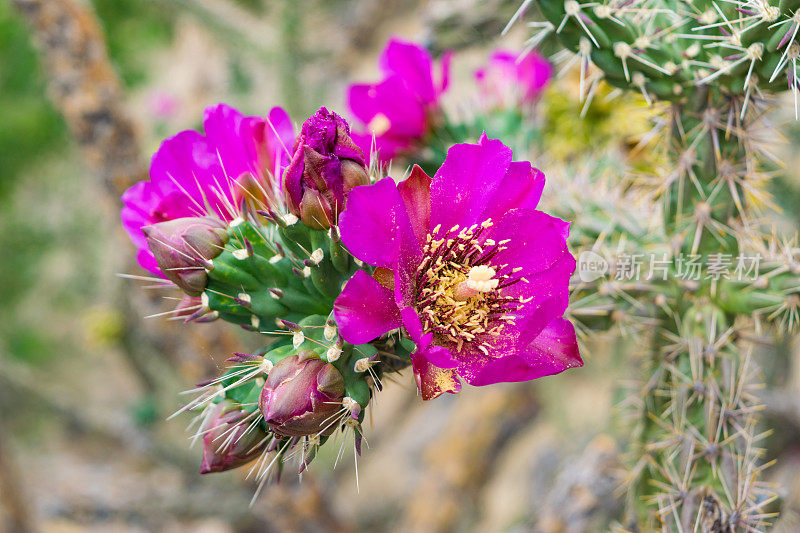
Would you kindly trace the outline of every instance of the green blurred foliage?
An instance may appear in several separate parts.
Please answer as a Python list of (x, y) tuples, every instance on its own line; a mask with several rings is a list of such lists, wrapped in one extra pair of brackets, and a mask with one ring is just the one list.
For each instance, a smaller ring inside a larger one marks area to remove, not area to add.
[[(98, 211), (92, 208), (82, 209), (79, 204), (92, 202), (81, 198), (88, 194), (83, 172), (74, 160), (65, 168), (64, 160), (70, 158), (72, 143), (61, 115), (48, 100), (44, 74), (27, 26), (9, 2), (0, 2), (0, 116), (3, 122), (0, 133), (0, 249), (6, 250), (0, 272), (0, 350), (11, 357), (32, 364), (43, 364), (78, 347), (82, 333), (81, 313), (90, 303), (101, 300), (100, 288), (96, 286), (100, 266), (98, 244), (104, 239)], [(173, 30), (173, 15), (166, 3), (147, 0), (92, 0), (107, 38), (111, 58), (126, 86), (135, 86), (146, 81), (150, 53), (171, 42)], [(73, 193), (68, 216), (61, 212), (64, 198)]]
[(56, 353), (58, 346), (57, 340), (48, 335), (43, 333), (38, 325), (20, 324), (15, 324), (14, 328), (4, 328), (3, 334), (6, 339), (4, 347), (6, 352), (15, 359), (36, 365), (40, 365), (49, 362)]
[[(46, 97), (44, 80), (40, 70), (36, 52), (30, 42), (28, 31), (24, 23), (13, 10), (9, 2), (1, 2), (0, 7), (0, 114), (3, 124), (0, 130), (0, 205), (16, 178), (29, 162), (42, 154), (59, 148), (66, 140), (66, 127), (61, 117), (50, 104)], [(0, 283), (3, 288), (7, 283)]]
[(246, 9), (258, 14), (261, 14), (265, 12), (267, 7), (265, 0), (234, 0), (235, 3), (240, 5)]
[[(0, 273), (0, 353), (30, 364), (41, 365), (74, 352), (84, 341), (86, 327), (83, 318), (89, 304), (103, 300), (102, 270), (103, 243), (109, 240), (109, 229), (101, 222), (108, 214), (98, 207), (75, 157), (52, 152), (41, 154), (39, 161), (26, 167), (29, 172), (23, 172), (24, 180), (3, 199), (0, 215), (0, 249), (6, 250)], [(68, 203), (69, 215), (64, 215), (64, 200), (72, 194), (76, 195)]]
[(252, 90), (254, 83), (251, 75), (241, 59), (235, 55), (231, 55), (228, 65), (231, 73), (231, 93), (238, 95), (243, 95)]
[(159, 421), (159, 413), (156, 399), (151, 395), (144, 395), (130, 407), (132, 417), (138, 426), (143, 427), (151, 427)]
[(790, 218), (800, 227), (800, 185), (797, 178), (796, 168), (797, 152), (795, 147), (800, 146), (800, 121), (792, 121), (783, 129), (791, 147), (788, 153), (795, 160), (789, 160), (785, 169), (772, 164), (769, 169), (777, 172), (776, 178), (770, 182), (770, 191), (785, 215)]
[[(0, 114), (4, 124), (0, 131), (0, 204), (17, 177), (27, 165), (43, 155), (62, 149), (68, 141), (66, 127), (61, 117), (47, 99), (45, 82), (35, 49), (32, 45), (27, 27), (8, 1), (0, 4)], [(173, 17), (170, 9), (165, 9), (164, 3), (140, 0), (94, 0), (93, 3), (104, 27), (111, 56), (125, 84), (131, 86), (146, 81), (148, 52), (172, 39)]]
[(149, 52), (167, 43), (172, 39), (174, 22), (174, 13), (169, 7), (169, 2), (160, 2), (144, 0), (92, 0), (98, 17), (103, 25), (108, 45), (109, 54), (126, 86), (134, 86), (147, 80)]

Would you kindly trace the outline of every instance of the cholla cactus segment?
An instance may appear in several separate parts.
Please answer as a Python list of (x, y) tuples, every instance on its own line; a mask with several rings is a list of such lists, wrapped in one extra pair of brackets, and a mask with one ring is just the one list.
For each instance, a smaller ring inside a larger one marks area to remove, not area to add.
[(757, 382), (748, 349), (737, 342), (735, 330), (727, 321), (725, 313), (714, 305), (701, 303), (690, 307), (663, 332), (658, 357), (653, 359), (649, 378), (642, 386), (636, 404), (646, 416), (641, 417), (637, 435), (639, 446), (631, 452), (638, 459), (632, 471), (631, 507), (639, 513), (637, 522), (654, 529), (659, 525), (666, 531), (680, 531), (699, 527), (704, 531), (761, 531), (773, 516), (775, 497), (770, 488), (758, 479), (764, 466), (755, 426), (758, 403), (755, 392)]
[[(197, 411), (204, 454), (202, 473), (219, 472), (254, 462), (252, 471), (263, 484), (271, 474), (279, 475), (286, 459), (299, 456), (299, 472), (305, 469), (321, 444), (336, 433), (353, 431), (356, 455), (360, 453), (361, 422), (375, 391), (381, 389), (384, 372), (400, 370), (410, 365), (410, 353), (415, 347), (396, 330), (374, 335), (355, 345), (345, 341), (331, 311), (346, 281), (359, 272), (370, 276), (375, 269), (354, 259), (344, 247), (336, 221), (352, 189), (369, 182), (376, 169), (364, 167), (364, 156), (348, 135), (349, 127), (342, 118), (324, 109), (305, 123), (288, 167), (288, 146), (275, 162), (274, 174), (266, 169), (262, 152), (276, 143), (264, 145), (263, 130), (238, 125), (268, 126), (270, 122), (254, 118), (237, 122), (242, 116), (221, 105), (224, 114), (212, 113), (207, 117), (207, 138), (189, 131), (165, 142), (153, 166), (157, 185), (138, 186), (139, 193), (127, 196), (123, 219), (134, 238), (141, 232), (154, 262), (153, 272), (169, 278), (160, 285), (173, 285), (186, 294), (172, 316), (198, 322), (221, 319), (273, 338), (271, 344), (257, 354), (235, 354), (224, 374), (198, 386), (198, 395), (178, 412)], [(323, 220), (305, 217), (313, 210), (303, 208), (308, 194), (323, 194), (329, 210)], [(210, 188), (195, 191), (182, 181), (167, 182), (170, 169), (185, 177), (199, 171)], [(190, 156), (216, 147), (221, 163), (208, 170)], [(236, 180), (225, 174), (228, 161), (247, 166), (246, 172), (237, 172)], [(287, 188), (277, 185), (291, 173)]]
[[(541, 1), (537, 4), (547, 21), (537, 26), (577, 55), (581, 67), (583, 96), (592, 101), (601, 77), (614, 86), (640, 93), (661, 112), (652, 139), (662, 154), (653, 178), (634, 180), (631, 189), (661, 204), (661, 246), (668, 263), (666, 278), (636, 294), (629, 283), (624, 292), (630, 308), (645, 308), (651, 351), (641, 389), (629, 397), (639, 429), (631, 447), (632, 464), (629, 505), (631, 526), (645, 529), (659, 527), (667, 531), (759, 531), (769, 526), (774, 498), (758, 478), (766, 463), (758, 449), (758, 402), (754, 392), (759, 382), (740, 332), (755, 322), (768, 322), (785, 331), (796, 326), (800, 299), (795, 257), (791, 246), (761, 245), (758, 214), (773, 207), (764, 185), (770, 175), (762, 170), (761, 161), (774, 158), (760, 140), (764, 131), (775, 132), (765, 118), (769, 94), (790, 88), (797, 95), (796, 63), (799, 51), (800, 2), (759, 0), (608, 0), (600, 1)], [(763, 260), (760, 271), (732, 280), (718, 268), (725, 266), (733, 273), (739, 259), (750, 256)], [(685, 258), (697, 257), (707, 270), (690, 283), (679, 276)], [(626, 309), (618, 300), (605, 303), (618, 315)], [(597, 292), (614, 292), (615, 285), (602, 282)], [(580, 302), (592, 298), (576, 284)], [(584, 306), (572, 306), (578, 314)]]
[(696, 87), (719, 87), (732, 94), (758, 94), (763, 91), (790, 88), (797, 91), (796, 61), (800, 55), (798, 32), (800, 3), (794, 1), (760, 0), (656, 0), (606, 0), (599, 2), (557, 0), (539, 2), (541, 11), (549, 22), (544, 31), (555, 33), (563, 44), (600, 68), (609, 83), (624, 88), (633, 87), (658, 99), (683, 103), (690, 99)]
[(359, 268), (342, 247), (335, 230), (313, 230), (290, 214), (282, 217), (275, 215), (271, 224), (261, 225), (252, 220), (236, 219), (228, 225), (227, 243), (219, 254), (207, 263), (205, 270), (208, 282), (201, 295), (202, 313), (214, 312), (221, 318), (253, 330), (267, 333), (282, 329), (283, 321), (296, 322), (309, 315), (329, 314), (342, 285)]
[(795, 332), (800, 324), (800, 250), (795, 239), (780, 241), (775, 235), (744, 243), (751, 256), (759, 259), (758, 271), (753, 273), (748, 280), (723, 280), (716, 292), (715, 302), (728, 313), (750, 315), (759, 321), (775, 325), (780, 332)]

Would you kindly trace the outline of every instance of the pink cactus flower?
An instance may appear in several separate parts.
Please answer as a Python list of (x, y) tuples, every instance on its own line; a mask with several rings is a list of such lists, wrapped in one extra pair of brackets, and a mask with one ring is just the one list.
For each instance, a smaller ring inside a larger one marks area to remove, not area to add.
[(365, 125), (365, 131), (353, 135), (353, 139), (360, 144), (365, 154), (371, 154), (373, 135), (381, 163), (388, 161), (398, 154), (411, 149), (429, 132), (440, 111), (440, 101), (449, 84), (450, 53), (443, 54), (438, 81), (435, 76), (433, 59), (425, 49), (414, 43), (391, 39), (387, 44), (380, 58), (380, 65), (383, 77), (380, 82), (372, 84), (352, 84), (348, 90), (348, 105), (352, 114)]
[(240, 205), (249, 199), (253, 189), (269, 196), (280, 189), (276, 178), (287, 164), (294, 139), (293, 125), (286, 112), (278, 106), (272, 109), (267, 118), (245, 117), (238, 111), (224, 104), (219, 104), (206, 109), (204, 119), (204, 134), (191, 130), (184, 131), (164, 141), (152, 158), (149, 181), (142, 181), (129, 188), (122, 196), (123, 207), (121, 213), (123, 227), (138, 249), (137, 259), (142, 267), (156, 274), (161, 275), (154, 256), (148, 247), (142, 228), (161, 222), (187, 217), (215, 216), (227, 221), (236, 217)]
[(563, 317), (569, 298), (568, 282), (576, 263), (566, 244), (570, 224), (536, 210), (545, 182), (544, 175), (527, 162), (512, 162), (512, 151), (500, 142), (483, 136), (478, 144), (453, 145), (433, 180), (415, 166), (409, 178), (398, 185), (391, 177), (351, 191), (347, 207), (341, 215), (339, 227), (344, 244), (355, 257), (377, 268), (372, 276), (362, 269), (348, 281), (335, 304), (334, 315), (343, 339), (354, 344), (366, 343), (393, 329), (404, 327), (417, 347), (411, 358), (417, 384), (424, 400), (461, 390), (461, 379), (473, 385), (530, 380), (582, 365), (573, 325)]

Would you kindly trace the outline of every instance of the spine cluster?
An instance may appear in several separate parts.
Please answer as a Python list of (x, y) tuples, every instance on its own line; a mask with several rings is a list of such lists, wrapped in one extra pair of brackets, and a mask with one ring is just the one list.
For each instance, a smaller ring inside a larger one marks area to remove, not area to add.
[[(205, 453), (216, 460), (203, 469), (208, 472), (225, 470), (255, 460), (250, 472), (262, 485), (271, 476), (279, 476), (285, 462), (295, 458), (302, 473), (320, 448), (336, 431), (353, 430), (357, 449), (360, 453), (361, 421), (385, 370), (397, 370), (405, 366), (411, 346), (402, 343), (396, 334), (384, 336), (368, 344), (352, 345), (341, 339), (330, 310), (343, 285), (359, 267), (353, 257), (344, 250), (335, 227), (327, 231), (308, 228), (293, 215), (262, 211), (228, 223), (224, 246), (214, 258), (205, 260), (203, 266), (208, 281), (186, 321), (224, 320), (275, 339), (268, 347), (254, 354), (236, 354), (228, 360), (230, 366), (222, 376), (198, 385), (197, 396), (180, 410), (197, 412), (198, 435), (206, 439)], [(286, 411), (285, 405), (272, 408), (263, 390), (283, 387), (287, 377), (306, 372), (309, 365), (315, 365), (319, 401), (315, 400), (313, 414), (283, 420), (279, 412), (274, 419), (265, 419), (265, 412)], [(401, 363), (388, 364), (380, 363), (387, 357)], [(317, 367), (331, 365), (333, 369), (322, 371)]]
[[(778, 137), (766, 116), (770, 95), (782, 90), (798, 91), (796, 64), (799, 52), (800, 1), (734, 0), (699, 1), (609, 0), (594, 2), (569, 0), (537, 3), (546, 22), (536, 23), (535, 43), (554, 36), (580, 60), (582, 93), (590, 100), (602, 80), (614, 86), (639, 92), (661, 111), (655, 132), (664, 165), (653, 179), (635, 181), (628, 189), (647, 195), (661, 210), (661, 222), (655, 232), (617, 217), (610, 227), (601, 220), (595, 236), (589, 230), (584, 240), (622, 240), (631, 252), (665, 257), (667, 275), (645, 276), (641, 281), (575, 283), (572, 311), (587, 331), (606, 328), (625, 320), (648, 324), (642, 345), (647, 354), (641, 385), (627, 403), (634, 408), (637, 429), (631, 443), (628, 527), (661, 527), (668, 531), (752, 531), (767, 528), (777, 508), (776, 498), (761, 480), (761, 472), (769, 462), (759, 449), (758, 378), (746, 332), (762, 327), (777, 337), (797, 327), (800, 298), (800, 274), (796, 243), (765, 229), (762, 219), (774, 207), (764, 186), (770, 174), (762, 169), (765, 161), (774, 158), (762, 141)], [(704, 266), (698, 280), (682, 276), (691, 257)], [(758, 264), (744, 272), (740, 263), (743, 257)]]

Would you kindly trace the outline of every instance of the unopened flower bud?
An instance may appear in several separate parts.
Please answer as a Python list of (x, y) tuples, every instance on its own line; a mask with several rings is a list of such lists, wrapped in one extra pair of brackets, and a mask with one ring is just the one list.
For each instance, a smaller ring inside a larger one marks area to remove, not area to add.
[(350, 137), (349, 125), (341, 116), (322, 108), (305, 122), (300, 135), (295, 142), (292, 159), (284, 175), (283, 186), (287, 207), (308, 226), (317, 229), (327, 229), (337, 222), (339, 214), (345, 206), (347, 195), (356, 186), (368, 184), (369, 180), (363, 153)]
[(309, 188), (304, 194), (300, 209), (299, 215), (304, 224), (314, 229), (325, 229), (330, 226), (330, 222), (333, 217), (333, 213), (329, 201), (318, 191)]
[(314, 350), (303, 350), (276, 363), (269, 374), (260, 396), (259, 407), (267, 423), (276, 434), (286, 436), (302, 436), (319, 434), (328, 435), (335, 430), (335, 415), (340, 409), (345, 393), (344, 378), (334, 366), (321, 360)]
[(346, 159), (341, 161), (341, 173), (344, 185), (345, 191), (348, 192), (354, 188), (361, 185), (368, 185), (370, 182), (369, 176), (364, 165), (360, 164), (352, 160)]
[(253, 425), (249, 413), (230, 400), (225, 400), (214, 406), (209, 417), (203, 425), (203, 457), (201, 469), (201, 474), (226, 471), (240, 466), (254, 459), (262, 452), (266, 445), (266, 434), (257, 425)]
[(162, 222), (141, 228), (164, 276), (190, 296), (200, 296), (207, 284), (207, 268), (210, 260), (219, 255), (228, 240), (227, 228), (224, 223), (214, 217), (188, 217)]

